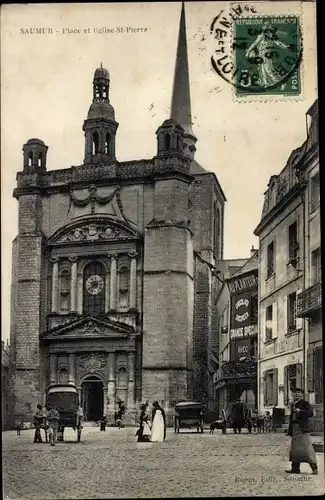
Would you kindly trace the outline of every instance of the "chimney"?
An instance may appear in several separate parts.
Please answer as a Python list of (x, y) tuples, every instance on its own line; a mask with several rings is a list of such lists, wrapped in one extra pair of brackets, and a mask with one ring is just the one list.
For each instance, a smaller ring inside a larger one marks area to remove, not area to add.
[(253, 244), (252, 247), (250, 251), (250, 255), (251, 257), (255, 254), (258, 249), (255, 249)]

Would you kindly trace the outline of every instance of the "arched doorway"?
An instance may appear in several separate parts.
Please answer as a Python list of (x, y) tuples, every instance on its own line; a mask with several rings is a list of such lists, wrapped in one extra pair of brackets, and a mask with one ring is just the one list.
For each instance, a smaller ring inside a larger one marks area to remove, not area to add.
[(103, 415), (104, 406), (103, 387), (103, 383), (98, 376), (91, 376), (86, 377), (82, 383), (81, 387), (82, 391), (82, 406), (84, 413), (84, 419), (90, 421), (97, 421), (101, 419)]

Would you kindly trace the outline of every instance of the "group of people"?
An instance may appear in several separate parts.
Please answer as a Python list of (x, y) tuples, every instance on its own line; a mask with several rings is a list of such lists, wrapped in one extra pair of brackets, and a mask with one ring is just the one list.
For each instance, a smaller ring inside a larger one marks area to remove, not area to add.
[(45, 433), (45, 441), (50, 443), (51, 446), (55, 446), (57, 439), (59, 424), (60, 416), (58, 411), (55, 405), (48, 405), (43, 408), (40, 404), (38, 404), (36, 410), (34, 417), (34, 424), (35, 430), (34, 439), (34, 443), (42, 443), (41, 429), (44, 429)]
[(140, 424), (136, 434), (138, 442), (163, 442), (166, 438), (166, 417), (164, 409), (160, 405), (157, 400), (154, 403), (153, 401), (151, 415), (149, 409), (149, 402), (147, 401), (141, 405), (140, 410)]

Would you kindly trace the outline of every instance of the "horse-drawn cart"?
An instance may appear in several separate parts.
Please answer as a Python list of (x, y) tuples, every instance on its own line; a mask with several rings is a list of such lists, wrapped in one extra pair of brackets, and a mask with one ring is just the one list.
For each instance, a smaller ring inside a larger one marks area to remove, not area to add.
[(78, 392), (75, 386), (71, 385), (56, 385), (49, 388), (47, 396), (47, 406), (54, 405), (58, 411), (60, 416), (58, 434), (58, 441), (64, 441), (64, 427), (72, 427), (77, 433), (77, 441), (80, 442), (82, 429), (82, 418), (79, 412), (79, 407)]
[(204, 405), (200, 403), (194, 402), (181, 402), (175, 405), (174, 426), (174, 431), (179, 433), (181, 428), (190, 428), (188, 429), (196, 428), (197, 432), (204, 433), (203, 424), (203, 419)]

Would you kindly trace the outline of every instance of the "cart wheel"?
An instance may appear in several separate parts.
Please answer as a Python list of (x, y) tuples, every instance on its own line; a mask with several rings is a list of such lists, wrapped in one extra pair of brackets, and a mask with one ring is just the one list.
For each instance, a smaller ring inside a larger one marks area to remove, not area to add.
[(81, 429), (78, 429), (77, 432), (77, 442), (80, 442), (81, 436)]

